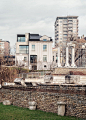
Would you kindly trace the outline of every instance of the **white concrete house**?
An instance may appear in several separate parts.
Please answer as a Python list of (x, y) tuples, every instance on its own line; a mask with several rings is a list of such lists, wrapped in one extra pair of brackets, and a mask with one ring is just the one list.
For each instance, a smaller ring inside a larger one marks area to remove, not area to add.
[(49, 70), (52, 64), (52, 44), (53, 42), (51, 38), (45, 35), (43, 36), (38, 35), (40, 34), (32, 34), (29, 33), (25, 34), (20, 34), (22, 35), (18, 34), (17, 36), (16, 49), (16, 54), (15, 61), (16, 65), (22, 65), (27, 66), (30, 70), (34, 69), (34, 70), (38, 69), (36, 70)]

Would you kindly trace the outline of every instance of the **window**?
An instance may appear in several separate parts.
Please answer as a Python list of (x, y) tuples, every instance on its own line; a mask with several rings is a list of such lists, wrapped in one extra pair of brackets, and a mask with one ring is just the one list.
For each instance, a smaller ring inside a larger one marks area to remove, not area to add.
[(53, 62), (54, 60), (54, 55), (53, 57)]
[(23, 53), (27, 54), (29, 50), (29, 46), (23, 45), (19, 45), (19, 53)]
[(27, 61), (27, 57), (24, 57), (24, 61)]
[(47, 62), (47, 55), (43, 55), (43, 62)]
[(64, 36), (67, 36), (67, 34), (64, 34)]
[(37, 63), (37, 55), (30, 55), (30, 63)]
[(32, 45), (32, 50), (35, 50), (35, 45)]
[(47, 49), (47, 45), (43, 45), (43, 51), (46, 51)]
[(72, 22), (72, 20), (68, 20), (68, 22)]
[(43, 39), (43, 41), (48, 41), (45, 39)]
[(25, 37), (18, 37), (18, 42), (25, 42)]

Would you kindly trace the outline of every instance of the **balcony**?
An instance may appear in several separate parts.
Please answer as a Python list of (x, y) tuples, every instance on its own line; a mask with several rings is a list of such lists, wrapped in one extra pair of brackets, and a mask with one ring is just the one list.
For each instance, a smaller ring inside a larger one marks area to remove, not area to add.
[(72, 27), (74, 25), (72, 24), (68, 24), (68, 27)]
[(68, 32), (67, 31), (63, 31), (63, 34), (67, 34)]
[(66, 27), (67, 29), (67, 24), (63, 24), (63, 28)]

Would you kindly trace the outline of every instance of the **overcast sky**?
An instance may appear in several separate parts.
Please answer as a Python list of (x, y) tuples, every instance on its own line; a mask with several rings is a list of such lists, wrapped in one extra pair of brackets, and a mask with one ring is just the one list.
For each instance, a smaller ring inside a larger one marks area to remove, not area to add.
[(6, 40), (10, 41), (10, 45), (13, 46), (16, 42), (16, 38), (17, 34), (34, 33), (36, 33), (42, 35), (46, 35), (53, 38), (54, 40), (54, 24), (57, 16), (63, 16), (72, 15), (79, 16), (79, 36), (84, 35), (82, 34), (86, 35), (85, 33), (86, 29), (86, 0), (0, 0), (0, 39)]

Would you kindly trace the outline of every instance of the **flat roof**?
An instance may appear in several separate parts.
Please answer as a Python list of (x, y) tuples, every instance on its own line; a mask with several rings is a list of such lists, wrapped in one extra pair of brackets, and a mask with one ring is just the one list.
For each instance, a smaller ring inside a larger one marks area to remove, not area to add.
[(57, 18), (62, 18), (73, 17), (79, 17), (77, 16), (57, 16)]

